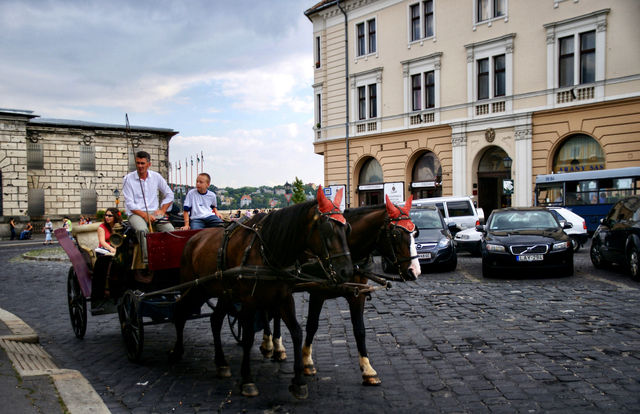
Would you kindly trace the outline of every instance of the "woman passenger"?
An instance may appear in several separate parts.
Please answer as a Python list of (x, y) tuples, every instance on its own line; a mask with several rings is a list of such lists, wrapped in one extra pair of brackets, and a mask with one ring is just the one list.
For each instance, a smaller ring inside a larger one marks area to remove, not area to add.
[(107, 250), (112, 254), (116, 254), (116, 248), (110, 244), (110, 238), (113, 231), (113, 226), (117, 223), (121, 223), (121, 219), (118, 208), (108, 208), (105, 213), (103, 223), (99, 226), (97, 230), (99, 242), (99, 246)]

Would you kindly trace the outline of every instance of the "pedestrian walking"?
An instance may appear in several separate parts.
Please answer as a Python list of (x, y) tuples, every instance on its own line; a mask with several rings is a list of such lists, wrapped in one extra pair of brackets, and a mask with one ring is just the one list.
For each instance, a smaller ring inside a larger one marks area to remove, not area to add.
[(13, 217), (11, 217), (9, 222), (11, 235), (10, 238), (10, 240), (14, 240), (16, 237), (15, 222)]
[(52, 239), (53, 225), (49, 217), (47, 217), (45, 224), (43, 227), (43, 231), (45, 234), (45, 240), (43, 243), (43, 245), (51, 244), (52, 243)]

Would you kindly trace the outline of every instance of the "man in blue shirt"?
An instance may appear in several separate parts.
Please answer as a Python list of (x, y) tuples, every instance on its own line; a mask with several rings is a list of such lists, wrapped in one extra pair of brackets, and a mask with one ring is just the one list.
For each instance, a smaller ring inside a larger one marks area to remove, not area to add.
[(183, 212), (184, 224), (183, 230), (208, 228), (222, 226), (222, 221), (218, 215), (216, 194), (208, 190), (210, 183), (210, 176), (206, 173), (202, 173), (197, 176), (196, 183), (196, 187), (188, 192), (184, 202)]

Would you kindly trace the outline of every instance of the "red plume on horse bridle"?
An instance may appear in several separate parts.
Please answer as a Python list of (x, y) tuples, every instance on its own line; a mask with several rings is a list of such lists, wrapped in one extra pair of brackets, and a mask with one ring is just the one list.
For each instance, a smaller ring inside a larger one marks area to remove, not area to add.
[(323, 190), (322, 186), (319, 186), (317, 192), (318, 208), (321, 214), (330, 216), (329, 218), (337, 221), (345, 225), (346, 221), (339, 207), (343, 196), (343, 189), (339, 189), (333, 202), (326, 197)]
[(406, 202), (404, 207), (397, 206), (391, 202), (388, 195), (386, 197), (386, 209), (389, 216), (392, 222), (396, 225), (412, 233), (415, 229), (415, 224), (411, 220), (409, 213), (411, 208), (412, 200), (413, 196), (411, 195)]

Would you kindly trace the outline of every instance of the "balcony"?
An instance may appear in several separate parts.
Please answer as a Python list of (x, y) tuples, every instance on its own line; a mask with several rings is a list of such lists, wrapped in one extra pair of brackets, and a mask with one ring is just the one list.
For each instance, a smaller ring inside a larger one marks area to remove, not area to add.
[(497, 101), (488, 103), (475, 104), (474, 108), (475, 116), (480, 116), (493, 114), (497, 114), (506, 112), (506, 100)]
[(579, 88), (577, 87), (557, 92), (556, 97), (556, 104), (563, 104), (572, 102), (577, 101), (594, 99), (595, 93), (595, 87), (593, 86)]
[(375, 121), (371, 122), (363, 122), (356, 124), (356, 133), (359, 134), (370, 132), (374, 132), (377, 131), (378, 127), (378, 123)]
[(411, 126), (434, 123), (435, 121), (435, 113), (433, 112), (427, 112), (425, 113), (417, 114), (409, 116), (409, 122), (410, 126)]

